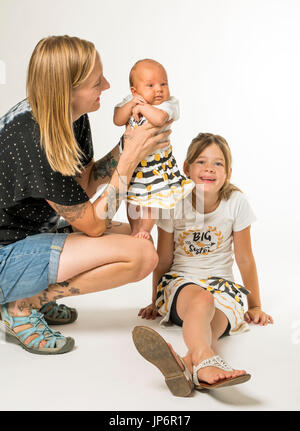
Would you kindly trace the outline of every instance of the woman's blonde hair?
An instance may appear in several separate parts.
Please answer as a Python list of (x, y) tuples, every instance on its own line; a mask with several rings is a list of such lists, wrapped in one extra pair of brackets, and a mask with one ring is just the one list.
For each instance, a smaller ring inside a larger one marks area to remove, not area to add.
[(72, 108), (72, 90), (82, 84), (92, 71), (96, 57), (96, 50), (93, 43), (79, 38), (66, 36), (52, 36), (42, 39), (36, 46), (32, 54), (29, 64), (27, 76), (27, 97), (32, 109), (33, 116), (39, 125), (40, 131), (40, 141), (50, 165), (53, 170), (67, 176), (72, 176), (81, 171), (82, 166), (81, 162), (82, 152), (77, 143), (73, 131)]
[(204, 149), (213, 144), (215, 144), (219, 147), (223, 154), (225, 161), (225, 167), (226, 179), (223, 186), (219, 191), (219, 200), (223, 199), (228, 200), (233, 191), (242, 191), (237, 187), (230, 183), (230, 178), (232, 163), (232, 157), (231, 152), (229, 146), (227, 142), (224, 138), (219, 135), (215, 135), (211, 133), (199, 133), (192, 141), (188, 148), (185, 163), (188, 165), (190, 165), (197, 159)]

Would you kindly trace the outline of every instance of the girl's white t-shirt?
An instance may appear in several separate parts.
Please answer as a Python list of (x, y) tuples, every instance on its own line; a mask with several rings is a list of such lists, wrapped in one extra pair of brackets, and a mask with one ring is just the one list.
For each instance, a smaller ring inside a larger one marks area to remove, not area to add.
[(174, 233), (174, 259), (170, 271), (174, 271), (185, 275), (189, 278), (207, 278), (211, 276), (218, 276), (229, 280), (234, 281), (232, 269), (233, 261), (233, 249), (232, 245), (233, 237), (233, 232), (237, 232), (246, 228), (253, 223), (256, 219), (255, 215), (249, 204), (247, 199), (243, 193), (238, 191), (234, 191), (228, 200), (222, 200), (216, 210), (210, 213), (204, 214), (195, 210), (192, 205), (192, 193), (176, 205), (175, 209), (165, 213), (166, 218), (158, 220), (157, 226), (167, 232)]

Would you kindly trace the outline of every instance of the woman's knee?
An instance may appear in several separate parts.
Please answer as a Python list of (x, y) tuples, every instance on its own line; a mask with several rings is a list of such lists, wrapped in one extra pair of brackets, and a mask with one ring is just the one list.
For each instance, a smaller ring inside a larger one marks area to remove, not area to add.
[(151, 241), (142, 239), (137, 239), (140, 243), (136, 250), (134, 257), (134, 264), (136, 272), (136, 281), (142, 280), (152, 272), (153, 272), (157, 265), (159, 259), (156, 251)]

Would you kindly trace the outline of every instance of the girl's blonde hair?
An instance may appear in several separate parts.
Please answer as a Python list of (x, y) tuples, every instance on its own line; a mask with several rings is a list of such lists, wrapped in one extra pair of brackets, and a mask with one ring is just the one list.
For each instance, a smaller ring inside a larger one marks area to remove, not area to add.
[(82, 167), (81, 160), (82, 152), (77, 143), (73, 132), (72, 109), (72, 90), (82, 84), (92, 71), (96, 57), (96, 49), (92, 42), (65, 35), (66, 36), (52, 36), (42, 39), (35, 47), (30, 60), (27, 75), (27, 97), (32, 109), (33, 116), (39, 125), (40, 131), (40, 141), (50, 165), (53, 170), (67, 176), (72, 176), (80, 172)]
[(216, 144), (222, 152), (225, 160), (225, 167), (226, 179), (223, 186), (219, 191), (219, 200), (228, 200), (233, 191), (242, 191), (237, 187), (230, 183), (230, 176), (232, 164), (232, 157), (231, 152), (229, 146), (227, 142), (223, 137), (209, 133), (199, 133), (192, 141), (188, 148), (185, 162), (190, 165), (196, 160), (205, 148), (212, 144)]

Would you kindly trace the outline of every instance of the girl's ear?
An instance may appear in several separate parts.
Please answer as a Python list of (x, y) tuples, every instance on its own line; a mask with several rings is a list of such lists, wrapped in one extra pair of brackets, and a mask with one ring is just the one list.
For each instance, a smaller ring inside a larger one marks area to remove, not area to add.
[(183, 170), (185, 174), (187, 177), (188, 178), (190, 178), (189, 166), (187, 162), (188, 161), (184, 161), (184, 163)]

